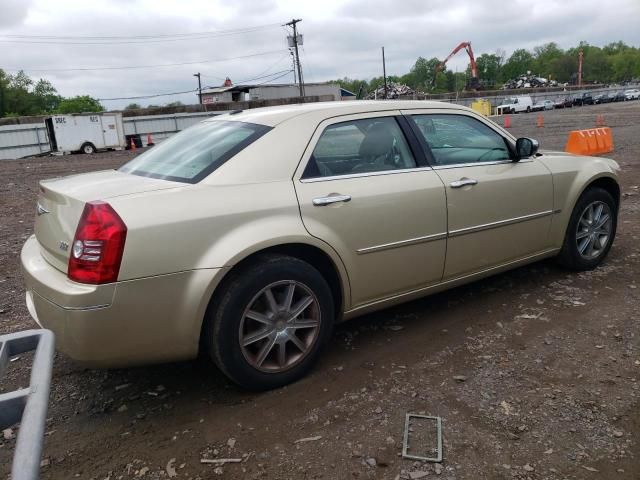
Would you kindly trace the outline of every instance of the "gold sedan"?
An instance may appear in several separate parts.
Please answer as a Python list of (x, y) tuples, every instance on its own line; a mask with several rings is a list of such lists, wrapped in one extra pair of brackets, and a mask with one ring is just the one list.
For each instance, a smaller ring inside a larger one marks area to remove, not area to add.
[(282, 386), (303, 376), (318, 358), (336, 322), (445, 289), (547, 257), (556, 257), (563, 265), (576, 270), (592, 269), (604, 260), (614, 240), (620, 196), (614, 160), (538, 151), (535, 139), (515, 138), (492, 122), (464, 107), (438, 102), (391, 101), (375, 102), (360, 101), (310, 104), (235, 112), (210, 119), (169, 138), (118, 169), (41, 181), (34, 235), (24, 245), (21, 257), (27, 288), (27, 305), (35, 321), (56, 333), (59, 350), (88, 365), (110, 367), (194, 358), (204, 348), (224, 374), (247, 389), (264, 389)]

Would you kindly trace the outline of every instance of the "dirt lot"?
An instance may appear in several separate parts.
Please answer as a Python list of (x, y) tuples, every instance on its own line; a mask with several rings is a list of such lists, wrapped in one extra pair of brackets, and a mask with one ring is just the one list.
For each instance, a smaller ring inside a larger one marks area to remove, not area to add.
[[(178, 479), (233, 478), (378, 478), (525, 479), (638, 479), (640, 475), (640, 101), (544, 113), (545, 128), (535, 128), (536, 114), (513, 116), (513, 134), (538, 137), (543, 148), (562, 149), (569, 129), (591, 127), (600, 113), (613, 129), (616, 148), (612, 155), (622, 166), (623, 203), (617, 240), (605, 265), (591, 272), (572, 275), (548, 260), (444, 293), (355, 320), (338, 327), (326, 354), (311, 376), (287, 388), (262, 394), (248, 394), (230, 385), (220, 373), (204, 361), (113, 371), (84, 370), (60, 354), (56, 357), (42, 472), (42, 479), (168, 478), (175, 466)], [(24, 306), (24, 293), (18, 264), (21, 245), (31, 232), (38, 179), (118, 166), (131, 156), (127, 152), (0, 162), (0, 334), (34, 326)], [(441, 466), (404, 460), (399, 455), (406, 411), (443, 417), (444, 460)], [(28, 383), (29, 359), (25, 356), (12, 363), (4, 387), (13, 388)], [(0, 439), (0, 476), (7, 476), (15, 439)], [(244, 462), (219, 466), (200, 463), (201, 458), (243, 458)]]

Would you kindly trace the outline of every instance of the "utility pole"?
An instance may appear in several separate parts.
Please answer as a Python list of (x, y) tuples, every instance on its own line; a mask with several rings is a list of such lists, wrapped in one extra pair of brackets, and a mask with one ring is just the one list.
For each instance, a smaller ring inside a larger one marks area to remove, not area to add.
[(384, 90), (384, 98), (388, 100), (388, 91), (386, 73), (386, 69), (385, 56), (384, 47), (382, 47), (382, 56), (383, 70)]
[(305, 97), (304, 84), (302, 74), (300, 61), (298, 47), (298, 43), (297, 24), (303, 20), (301, 19), (292, 19), (291, 21), (286, 23), (285, 26), (291, 26), (293, 29), (293, 46), (295, 54), (295, 61), (297, 68), (298, 73), (299, 87), (300, 97)]
[(296, 65), (296, 61), (294, 53), (291, 51), (290, 51), (292, 62), (292, 68), (294, 81), (294, 85), (298, 84), (297, 83)]
[(202, 105), (202, 95), (201, 80), (201, 76), (200, 72), (197, 73), (192, 75), (198, 78), (198, 90), (199, 104)]
[(581, 48), (578, 55), (579, 56), (578, 75), (578, 86), (582, 86), (583, 65), (583, 51)]

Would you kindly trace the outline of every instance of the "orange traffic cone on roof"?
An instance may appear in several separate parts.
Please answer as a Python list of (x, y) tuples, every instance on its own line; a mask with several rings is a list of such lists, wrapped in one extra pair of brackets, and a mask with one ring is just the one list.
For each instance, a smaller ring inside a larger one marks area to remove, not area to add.
[(511, 120), (509, 116), (510, 115), (505, 115), (504, 120), (504, 128), (511, 128)]
[(153, 139), (152, 140), (152, 135), (149, 133), (147, 137), (147, 147), (154, 146)]
[(137, 149), (134, 138), (132, 137), (130, 140), (130, 148), (131, 150), (135, 150)]
[(539, 128), (542, 127), (544, 127), (544, 118), (542, 114), (538, 114), (536, 126)]

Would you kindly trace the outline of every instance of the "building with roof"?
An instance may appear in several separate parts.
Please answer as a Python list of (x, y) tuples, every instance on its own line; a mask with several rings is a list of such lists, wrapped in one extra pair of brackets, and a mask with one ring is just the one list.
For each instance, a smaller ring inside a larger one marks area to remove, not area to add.
[[(237, 102), (257, 100), (271, 100), (298, 97), (300, 93), (298, 84), (269, 84), (247, 85), (233, 85), (230, 81), (226, 81), (225, 85), (218, 87), (206, 88), (202, 90), (202, 104), (209, 104), (223, 102)], [(356, 99), (354, 93), (340, 87), (340, 85), (332, 83), (304, 83), (305, 95), (308, 97), (321, 97), (332, 96), (334, 100), (339, 100)]]

